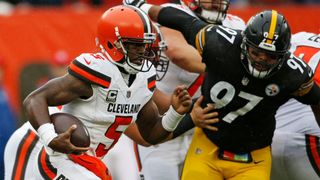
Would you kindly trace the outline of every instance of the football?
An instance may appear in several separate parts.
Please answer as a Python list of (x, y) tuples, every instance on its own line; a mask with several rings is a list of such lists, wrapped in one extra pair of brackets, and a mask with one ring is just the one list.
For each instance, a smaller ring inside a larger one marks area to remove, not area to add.
[(54, 126), (55, 130), (58, 134), (62, 133), (66, 131), (74, 124), (78, 125), (77, 126), (77, 127), (73, 133), (72, 132), (71, 139), (70, 139), (72, 144), (79, 147), (88, 147), (90, 144), (90, 137), (87, 129), (84, 125), (79, 119), (74, 116), (70, 114), (64, 113), (57, 113), (50, 115), (51, 120)]

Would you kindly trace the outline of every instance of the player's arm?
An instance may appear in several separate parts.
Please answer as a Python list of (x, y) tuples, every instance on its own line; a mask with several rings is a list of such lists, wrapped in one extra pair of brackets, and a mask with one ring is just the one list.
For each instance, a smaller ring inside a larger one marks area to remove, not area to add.
[[(149, 9), (146, 10), (152, 20), (156, 21), (163, 26), (180, 31), (189, 44), (195, 47), (196, 47), (196, 38), (199, 31), (203, 28), (208, 25), (208, 24), (194, 17), (183, 11), (176, 8), (171, 7), (167, 7), (155, 6), (152, 5)], [(145, 9), (142, 8), (147, 5), (142, 5), (141, 9)]]
[(316, 119), (319, 126), (320, 128), (320, 90), (319, 86), (315, 83), (313, 83), (313, 85), (309, 92), (306, 94), (302, 96), (295, 98), (299, 101), (305, 104), (311, 104), (311, 107)]
[[(178, 124), (176, 128), (164, 139), (160, 141), (163, 142), (174, 138), (179, 136), (184, 133), (193, 128), (196, 126), (201, 128), (205, 128), (213, 131), (217, 131), (218, 130), (215, 126), (211, 125), (219, 121), (218, 117), (218, 113), (213, 110), (215, 109), (214, 105), (209, 104), (204, 108), (200, 107), (203, 99), (202, 95), (194, 104), (191, 112), (186, 114)], [(144, 140), (139, 131), (136, 124), (134, 123), (128, 127), (124, 133), (133, 140), (137, 143), (144, 146), (150, 146), (151, 144)], [(139, 123), (139, 121), (136, 122)]]
[(138, 144), (146, 147), (151, 146), (151, 144), (150, 144), (144, 140), (139, 131), (136, 123), (132, 123), (124, 132), (124, 134), (130, 138), (135, 142)]
[(136, 122), (138, 128), (140, 133), (144, 140), (151, 144), (156, 144), (162, 141), (168, 137), (170, 133), (174, 130), (179, 122), (186, 112), (188, 112), (191, 106), (191, 98), (188, 93), (185, 87), (177, 87), (174, 92), (171, 99), (171, 106), (164, 116), (161, 117), (159, 114), (158, 108), (152, 99), (148, 102), (146, 104), (141, 110), (138, 115), (138, 118)]
[(65, 104), (75, 99), (80, 97), (87, 98), (92, 96), (92, 90), (90, 85), (80, 80), (69, 74), (66, 74), (65, 76), (51, 80), (41, 87), (31, 93), (24, 101), (24, 107), (27, 115), (32, 126), (37, 130), (39, 135), (43, 140), (45, 144), (57, 151), (67, 153), (76, 152), (74, 153), (82, 152), (87, 150), (87, 148), (78, 148), (74, 146), (70, 143), (70, 136), (76, 127), (72, 126), (66, 132), (59, 135), (55, 134), (54, 128), (51, 122), (48, 111), (48, 106), (56, 106)]
[(195, 40), (198, 33), (201, 29), (208, 25), (208, 24), (185, 12), (184, 11), (177, 8), (171, 7), (169, 6), (165, 7), (149, 4), (148, 4), (143, 0), (123, 0), (123, 4), (135, 6), (139, 8), (149, 15), (149, 16), (152, 20), (157, 22), (163, 26), (165, 26), (169, 28), (174, 29), (181, 32), (189, 44), (190, 44), (195, 47), (196, 45), (196, 41)]
[(314, 79), (310, 79), (309, 81), (303, 84), (297, 89), (293, 95), (294, 95), (295, 99), (296, 99), (302, 103), (306, 104), (310, 104), (316, 119), (319, 126), (320, 126), (320, 89), (318, 85), (312, 80)]
[(156, 105), (157, 105), (158, 109), (158, 110), (161, 115), (168, 111), (169, 108), (171, 104), (171, 97), (160, 90), (156, 88), (152, 97), (153, 100)]
[(181, 68), (186, 70), (190, 72), (201, 73), (205, 72), (205, 64), (201, 62), (201, 57), (197, 50), (187, 43), (182, 34), (178, 31), (161, 26), (160, 29), (165, 39), (168, 46), (167, 50), (165, 52), (166, 56), (175, 64)]
[(203, 95), (196, 100), (194, 104), (191, 112), (186, 114), (180, 122), (177, 127), (173, 132), (171, 138), (174, 138), (178, 136), (195, 127), (195, 126), (213, 131), (217, 131), (219, 129), (211, 124), (213, 124), (218, 122), (219, 120), (218, 116), (218, 112), (214, 111), (215, 110), (215, 106), (213, 104), (209, 104), (205, 107), (203, 108), (202, 109), (201, 104), (203, 100)]

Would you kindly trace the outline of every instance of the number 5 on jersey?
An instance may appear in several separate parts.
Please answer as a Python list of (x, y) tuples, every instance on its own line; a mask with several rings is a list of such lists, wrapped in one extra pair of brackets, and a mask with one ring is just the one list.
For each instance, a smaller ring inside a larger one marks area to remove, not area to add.
[(111, 124), (107, 130), (104, 135), (109, 139), (112, 139), (113, 141), (112, 143), (108, 148), (105, 144), (101, 143), (100, 142), (95, 151), (97, 157), (101, 157), (105, 156), (110, 149), (116, 144), (121, 135), (125, 129), (126, 128), (119, 129), (122, 128), (118, 126), (120, 126), (127, 127), (132, 121), (132, 117), (130, 116), (116, 116), (113, 124)]

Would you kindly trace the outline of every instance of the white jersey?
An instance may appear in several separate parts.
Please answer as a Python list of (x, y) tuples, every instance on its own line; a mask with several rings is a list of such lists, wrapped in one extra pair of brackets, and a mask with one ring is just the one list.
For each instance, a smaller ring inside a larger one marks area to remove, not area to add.
[[(276, 130), (284, 132), (292, 132), (313, 135), (320, 136), (320, 130), (318, 126), (313, 113), (310, 106), (301, 103), (291, 98), (288, 102), (281, 106), (277, 112), (276, 117)], [(312, 33), (300, 32), (292, 36), (292, 41), (291, 52), (296, 56), (304, 59), (309, 65), (313, 70), (315, 75), (314, 79), (320, 86), (320, 70), (318, 66), (320, 58), (320, 36)]]
[(129, 88), (118, 68), (101, 54), (82, 54), (73, 61), (69, 68), (69, 73), (79, 78), (92, 83), (93, 95), (88, 99), (77, 99), (63, 106), (62, 111), (72, 114), (81, 120), (87, 128), (89, 132), (91, 140), (90, 148), (92, 149), (97, 157), (103, 157), (108, 151), (118, 140), (122, 132), (132, 123), (136, 121), (138, 113), (147, 102), (151, 99), (155, 85), (155, 71), (153, 67), (149, 72), (137, 73), (135, 79)]

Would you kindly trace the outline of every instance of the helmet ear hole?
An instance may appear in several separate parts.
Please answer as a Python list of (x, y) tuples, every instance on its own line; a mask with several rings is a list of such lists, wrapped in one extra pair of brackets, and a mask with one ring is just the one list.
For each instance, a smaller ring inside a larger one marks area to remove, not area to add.
[(109, 40), (107, 43), (107, 45), (109, 49), (113, 49), (114, 47), (112, 44), (112, 42), (111, 44)]

